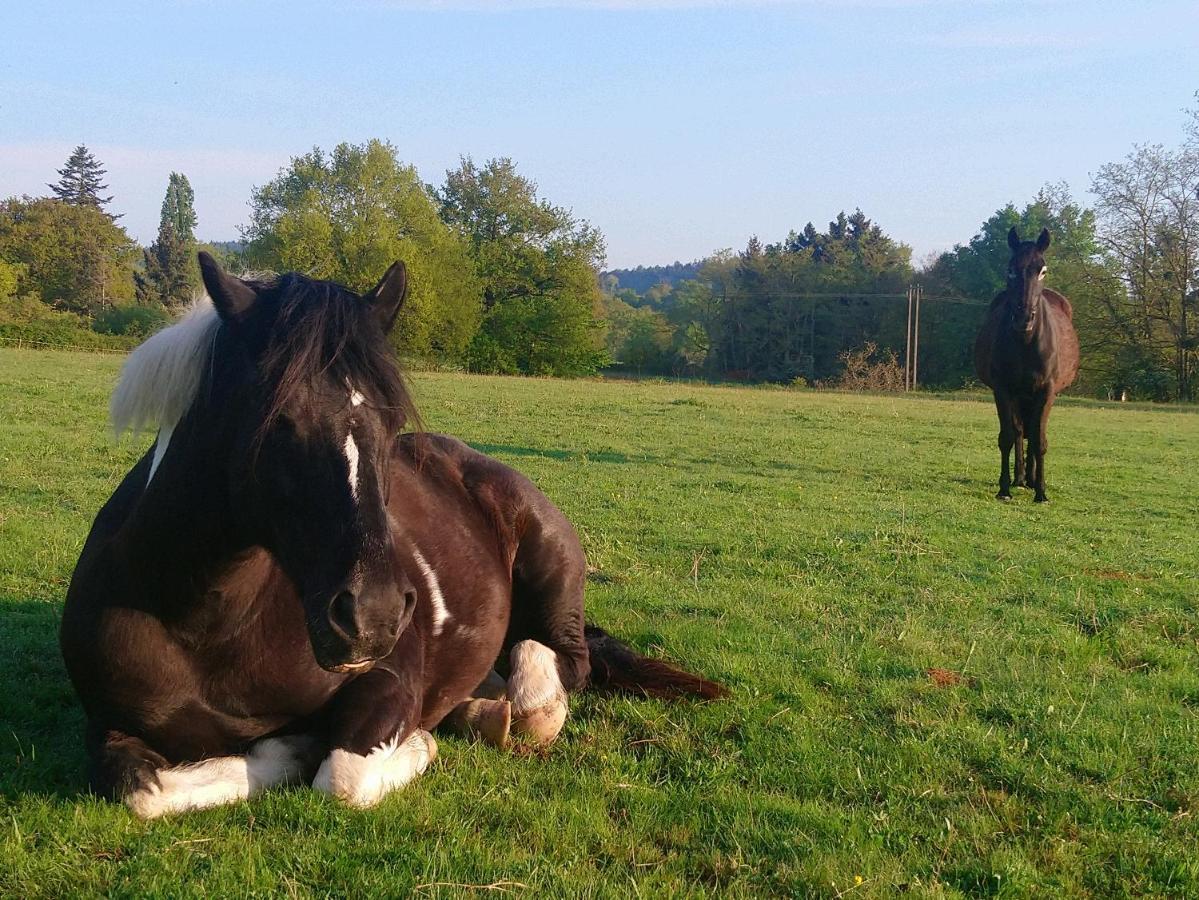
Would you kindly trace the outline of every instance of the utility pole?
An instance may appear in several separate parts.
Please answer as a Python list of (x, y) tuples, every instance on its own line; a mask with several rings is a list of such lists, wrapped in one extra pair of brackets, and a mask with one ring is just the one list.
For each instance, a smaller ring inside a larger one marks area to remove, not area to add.
[(915, 302), (914, 323), (912, 345), (912, 389), (915, 390), (917, 386), (918, 376), (918, 347), (920, 312), (920, 302), (922, 294), (922, 286), (918, 283), (915, 287)]
[(911, 336), (912, 329), (913, 288), (910, 284), (907, 293), (907, 321), (905, 331), (905, 345), (904, 368), (905, 392), (910, 389), (911, 379), (912, 344)]

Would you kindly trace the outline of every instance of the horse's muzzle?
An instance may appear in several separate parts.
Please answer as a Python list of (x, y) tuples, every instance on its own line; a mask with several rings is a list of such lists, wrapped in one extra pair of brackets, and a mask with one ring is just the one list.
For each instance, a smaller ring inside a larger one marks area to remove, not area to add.
[(336, 593), (329, 602), (319, 628), (310, 629), (314, 653), (318, 664), (330, 671), (345, 672), (362, 671), (392, 651), (400, 636), (411, 621), (417, 601), (416, 591), (406, 582), (369, 586), (350, 586)]

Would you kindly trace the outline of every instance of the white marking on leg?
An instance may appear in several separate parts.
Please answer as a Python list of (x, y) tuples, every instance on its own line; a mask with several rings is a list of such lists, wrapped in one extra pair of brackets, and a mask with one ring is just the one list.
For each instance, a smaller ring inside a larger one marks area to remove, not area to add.
[(147, 481), (147, 486), (152, 480), (158, 467), (163, 459), (173, 432), (173, 424), (165, 424), (160, 429), (156, 441), (149, 474)]
[(413, 546), (413, 554), (418, 567), (428, 586), (432, 605), (433, 627), (433, 632), (435, 636), (441, 633), (445, 624), (450, 618), (446, 604), (436, 574), (418, 549)]
[(303, 759), (311, 744), (311, 738), (297, 736), (263, 740), (254, 745), (247, 756), (230, 756), (207, 759), (195, 763), (158, 770), (156, 774), (160, 785), (135, 791), (124, 799), (126, 803), (140, 818), (155, 818), (160, 816), (221, 805), (248, 798), (271, 786), (297, 781), (303, 776)]
[(436, 756), (437, 746), (431, 734), (423, 730), (416, 730), (401, 743), (397, 737), (382, 744), (364, 756), (341, 749), (333, 750), (322, 763), (312, 786), (356, 807), (363, 808), (374, 806), (388, 793), (406, 784), (426, 769)]
[(349, 473), (349, 482), (353, 498), (357, 502), (359, 494), (359, 480), (358, 476), (359, 458), (359, 454), (358, 449), (353, 437), (352, 433), (348, 433), (344, 445), (344, 452), (348, 463)]
[(558, 673), (555, 652), (548, 647), (534, 640), (526, 640), (515, 644), (510, 653), (511, 672), (507, 684), (507, 692), (517, 716), (555, 702), (566, 702), (566, 693)]

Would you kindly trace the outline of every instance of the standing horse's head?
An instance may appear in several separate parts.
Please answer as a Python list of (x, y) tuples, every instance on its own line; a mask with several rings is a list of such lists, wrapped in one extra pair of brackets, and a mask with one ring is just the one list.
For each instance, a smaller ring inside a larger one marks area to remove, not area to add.
[(1036, 241), (1021, 241), (1017, 229), (1013, 226), (1008, 233), (1008, 242), (1012, 255), (1007, 275), (1007, 288), (1012, 330), (1030, 338), (1037, 328), (1044, 280), (1047, 270), (1044, 255), (1050, 243), (1050, 235), (1048, 229), (1042, 229)]
[(310, 639), (318, 664), (332, 671), (355, 671), (388, 654), (412, 617), (417, 593), (397, 562), (386, 501), (390, 490), (390, 460), (394, 437), (414, 410), (386, 338), (406, 295), (405, 265), (396, 262), (373, 290), (362, 297), (338, 285), (293, 274), (265, 281), (245, 281), (224, 272), (208, 254), (199, 254), (203, 282), (222, 323), (222, 352), (214, 364), (223, 368), (220, 417), (232, 448), (229, 481), (231, 516), (243, 542), (266, 547), (293, 583), (303, 602)]

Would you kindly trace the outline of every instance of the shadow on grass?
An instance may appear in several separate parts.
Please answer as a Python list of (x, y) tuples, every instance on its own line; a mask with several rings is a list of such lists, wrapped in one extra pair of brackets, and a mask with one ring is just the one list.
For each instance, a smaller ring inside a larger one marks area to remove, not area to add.
[(640, 463), (657, 461), (652, 457), (643, 456), (631, 457), (626, 454), (613, 451), (573, 451), (535, 448), (483, 443), (470, 443), (471, 448), (488, 455), (503, 455), (525, 457), (536, 457), (564, 461), (572, 461), (585, 460), (593, 462), (615, 463), (622, 464), (635, 462)]
[(9, 595), (0, 597), (0, 665), (0, 697), (4, 697), (4, 712), (0, 732), (0, 796), (10, 801), (29, 795), (49, 796), (61, 799), (79, 799), (86, 795), (86, 758), (83, 745), (84, 717), (64, 667), (58, 643), (61, 603), (34, 601)]

